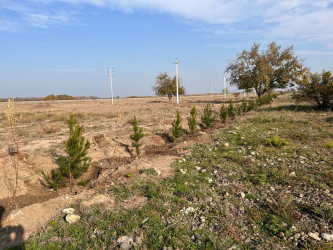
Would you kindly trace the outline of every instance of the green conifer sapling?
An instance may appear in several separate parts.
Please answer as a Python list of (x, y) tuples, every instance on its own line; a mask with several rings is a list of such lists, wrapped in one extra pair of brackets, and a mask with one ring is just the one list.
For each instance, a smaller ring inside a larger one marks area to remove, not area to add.
[(132, 145), (134, 148), (135, 146), (137, 157), (141, 153), (140, 148), (143, 144), (139, 142), (143, 137), (144, 136), (142, 132), (142, 128), (138, 127), (137, 120), (136, 116), (135, 115), (132, 124), (134, 133), (129, 137), (133, 140)]
[(208, 103), (204, 109), (204, 113), (202, 117), (201, 118), (203, 123), (208, 127), (212, 125), (215, 121), (215, 116), (212, 115), (211, 105)]
[(180, 138), (183, 134), (184, 132), (182, 127), (181, 122), (180, 112), (178, 110), (177, 113), (176, 119), (173, 123), (172, 134), (174, 138)]
[(229, 102), (228, 112), (228, 116), (232, 118), (234, 118), (236, 114), (235, 115), (234, 105), (233, 107), (233, 102), (231, 99)]
[(228, 115), (228, 111), (224, 104), (225, 103), (223, 103), (220, 109), (220, 118), (222, 122), (222, 123), (226, 123)]
[(83, 173), (87, 171), (91, 161), (91, 158), (87, 156), (87, 152), (90, 147), (90, 142), (83, 137), (84, 127), (77, 124), (77, 121), (72, 114), (70, 118), (67, 122), (69, 127), (69, 138), (66, 142), (66, 146), (65, 151), (67, 154), (67, 156), (62, 156), (60, 159), (60, 164), (59, 169), (55, 170), (54, 168), (51, 172), (51, 178), (44, 173), (42, 173), (49, 186), (53, 188), (65, 187), (67, 183), (67, 180), (69, 180), (71, 185), (73, 184), (74, 180), (80, 177)]
[(188, 122), (189, 129), (191, 134), (193, 135), (196, 132), (197, 124), (198, 126), (196, 118), (197, 114), (196, 108), (194, 106), (191, 110), (190, 115)]

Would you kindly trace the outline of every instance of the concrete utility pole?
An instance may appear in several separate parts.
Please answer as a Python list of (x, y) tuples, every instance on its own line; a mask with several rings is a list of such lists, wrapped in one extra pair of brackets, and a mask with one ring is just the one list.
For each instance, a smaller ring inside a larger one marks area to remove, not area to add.
[(226, 90), (227, 90), (226, 87), (226, 76), (224, 73), (224, 99), (226, 99), (226, 93), (227, 95)]
[(179, 93), (178, 86), (179, 88), (178, 81), (178, 64), (179, 62), (177, 58), (176, 57), (176, 61), (174, 63), (176, 66), (176, 90), (177, 104), (179, 104)]
[(111, 95), (112, 105), (114, 105), (114, 97), (113, 93), (112, 78), (113, 68), (109, 68), (108, 73), (109, 78), (110, 76), (111, 90)]

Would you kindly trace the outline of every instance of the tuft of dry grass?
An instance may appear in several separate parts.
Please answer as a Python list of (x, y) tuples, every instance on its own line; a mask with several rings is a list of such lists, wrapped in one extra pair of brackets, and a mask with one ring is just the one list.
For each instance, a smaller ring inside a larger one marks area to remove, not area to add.
[(56, 124), (52, 124), (52, 123), (50, 124), (46, 124), (41, 128), (43, 133), (47, 134), (51, 134), (58, 133), (60, 131), (60, 127)]

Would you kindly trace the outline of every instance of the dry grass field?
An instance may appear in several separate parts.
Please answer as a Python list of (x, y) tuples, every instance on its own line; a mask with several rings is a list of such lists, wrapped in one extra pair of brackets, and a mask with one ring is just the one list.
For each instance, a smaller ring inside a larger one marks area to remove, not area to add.
[[(224, 124), (218, 119), (221, 103), (236, 98), (230, 95), (225, 101), (222, 95), (207, 96), (184, 96), (178, 106), (174, 100), (168, 102), (166, 97), (116, 99), (114, 105), (108, 100), (61, 101), (37, 102), (16, 102), (16, 112), (23, 115), (17, 125), (20, 148), (20, 163), (18, 200), (19, 212), (9, 214), (15, 207), (5, 181), (1, 180), (0, 206), (5, 207), (1, 226), (23, 226), (25, 232), (22, 239), (28, 240), (25, 246), (29, 249), (48, 249), (52, 248), (81, 249), (113, 248), (120, 245), (115, 241), (121, 236), (129, 235), (143, 238), (143, 242), (132, 246), (141, 249), (161, 249), (165, 247), (185, 249), (228, 249), (266, 248), (284, 249), (293, 247), (326, 249), (333, 245), (323, 239), (316, 240), (309, 233), (333, 233), (333, 150), (333, 116), (332, 111), (317, 111), (307, 104), (295, 106), (289, 95), (281, 95), (271, 104), (265, 105), (235, 118)], [(70, 114), (74, 115), (85, 128), (84, 135), (92, 144), (88, 154), (93, 160), (90, 169), (81, 179), (92, 179), (87, 186), (54, 190), (47, 187), (41, 173), (58, 167), (60, 156), (64, 154), (64, 142), (68, 137), (68, 128), (66, 122)], [(198, 131), (193, 137), (187, 134), (175, 143), (168, 140), (177, 110), (181, 113), (183, 129), (188, 130), (187, 120), (194, 105), (198, 111), (198, 123), (207, 103), (211, 103), (213, 111), (217, 119), (216, 124), (211, 128), (198, 127)], [(13, 175), (8, 150), (12, 143), (5, 115), (6, 103), (0, 103), (1, 116), (0, 131), (0, 176), (5, 178)], [(129, 136), (132, 132), (131, 122), (135, 114), (144, 133), (142, 154), (137, 158)], [(67, 225), (59, 215), (61, 209), (72, 204), (77, 208), (82, 218), (78, 225)], [(97, 194), (103, 196), (104, 205), (85, 208), (81, 206), (85, 201), (92, 205)], [(272, 136), (285, 139), (286, 145), (277, 145)], [(190, 207), (195, 210), (194, 215), (183, 212)], [(29, 237), (43, 228), (44, 234)], [(98, 221), (90, 221), (93, 216)], [(141, 223), (148, 218), (147, 224)]]

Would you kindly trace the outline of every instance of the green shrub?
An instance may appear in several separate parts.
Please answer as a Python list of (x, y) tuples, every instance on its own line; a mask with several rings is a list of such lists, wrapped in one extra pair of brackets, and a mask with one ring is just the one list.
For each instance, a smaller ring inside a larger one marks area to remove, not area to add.
[(196, 118), (197, 114), (196, 108), (194, 106), (191, 110), (189, 119), (188, 120), (188, 124), (190, 132), (192, 135), (196, 132), (197, 124), (198, 126)]
[(288, 145), (288, 141), (286, 139), (282, 138), (277, 135), (274, 135), (273, 137), (267, 140), (267, 144), (272, 147), (279, 148), (283, 146)]
[(242, 113), (242, 109), (243, 109), (241, 104), (236, 104), (236, 113), (239, 117)]
[(222, 122), (222, 123), (226, 123), (228, 115), (228, 111), (224, 104), (223, 103), (220, 109), (220, 118)]
[(136, 116), (134, 116), (132, 124), (134, 133), (130, 135), (130, 137), (133, 142), (132, 141), (132, 146), (135, 147), (137, 156), (141, 154), (140, 148), (143, 144), (139, 142), (143, 137), (144, 136), (142, 132), (142, 128), (138, 127), (137, 120)]
[(84, 127), (77, 125), (77, 121), (72, 114), (70, 118), (67, 122), (69, 127), (69, 138), (66, 142), (66, 146), (65, 151), (67, 154), (67, 156), (62, 156), (60, 159), (60, 164), (59, 169), (55, 170), (54, 168), (51, 172), (51, 177), (49, 177), (44, 173), (42, 173), (46, 181), (50, 187), (55, 188), (65, 187), (69, 179), (71, 185), (73, 184), (74, 180), (79, 178), (83, 173), (87, 171), (91, 161), (91, 158), (87, 156), (87, 152), (90, 147), (90, 142), (83, 137)]
[(248, 109), (249, 111), (254, 109), (256, 106), (256, 104), (254, 100), (249, 100), (248, 103), (247, 107), (248, 105)]
[(208, 127), (212, 125), (213, 123), (214, 125), (215, 120), (215, 116), (212, 115), (211, 105), (209, 104), (208, 103), (204, 109), (204, 113), (202, 117), (201, 118), (203, 123)]
[(298, 86), (299, 84), (298, 93), (295, 93), (294, 98), (298, 101), (307, 101), (315, 103), (318, 108), (322, 109), (326, 109), (333, 106), (333, 75), (331, 71), (325, 71), (324, 69), (322, 73), (312, 73), (309, 71), (304, 72), (302, 76), (297, 82)]
[(324, 145), (327, 149), (328, 148), (333, 149), (333, 140), (329, 141)]
[(184, 132), (182, 127), (181, 122), (180, 112), (178, 110), (177, 113), (176, 120), (174, 120), (173, 125), (172, 131), (173, 139), (178, 138), (180, 138), (183, 134)]
[(228, 112), (228, 116), (232, 118), (234, 118), (236, 114), (235, 115), (234, 105), (233, 107), (233, 102), (231, 99), (229, 102)]

